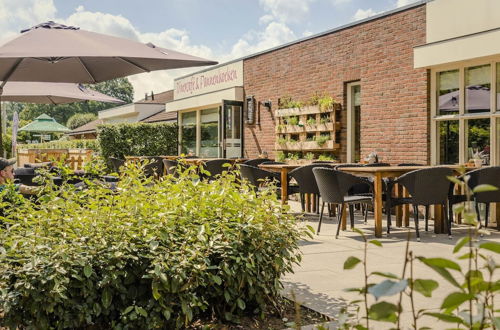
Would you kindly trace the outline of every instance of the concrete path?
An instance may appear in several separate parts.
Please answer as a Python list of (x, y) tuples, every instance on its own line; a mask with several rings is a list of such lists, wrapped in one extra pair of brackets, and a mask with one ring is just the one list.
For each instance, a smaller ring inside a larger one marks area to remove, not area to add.
[[(335, 239), (336, 219), (326, 217), (323, 222), (320, 235), (315, 235), (313, 240), (301, 242), (301, 250), (303, 254), (303, 260), (300, 266), (294, 268), (295, 273), (286, 275), (282, 280), (285, 287), (285, 294), (291, 297), (295, 296), (297, 300), (312, 309), (336, 319), (340, 310), (352, 301), (360, 298), (359, 294), (346, 292), (343, 289), (362, 286), (364, 278), (361, 264), (351, 270), (343, 270), (343, 264), (350, 255), (362, 259), (364, 243), (359, 234), (350, 230), (343, 231), (338, 239)], [(404, 255), (407, 239), (407, 228), (396, 228), (388, 238), (384, 231), (384, 237), (380, 239), (384, 247), (378, 247), (369, 243), (367, 257), (368, 271), (390, 272), (401, 275), (403, 270)], [(449, 239), (447, 235), (437, 235), (433, 233), (432, 220), (428, 232), (424, 231), (423, 221), (421, 221), (421, 242), (416, 241), (413, 228), (411, 228), (412, 238), (410, 242), (410, 248), (416, 256), (451, 258), (454, 245), (461, 238), (467, 235), (467, 226), (453, 227), (453, 238)], [(416, 309), (437, 309), (448, 294), (457, 290), (453, 286), (443, 279), (436, 272), (417, 261), (414, 265), (415, 278), (433, 279), (439, 282), (439, 288), (434, 291), (432, 298), (426, 298), (416, 292)], [(356, 227), (364, 231), (369, 239), (374, 239), (374, 230), (373, 218), (368, 220), (368, 224), (364, 224), (359, 211), (356, 217)], [(403, 303), (404, 314), (402, 323), (405, 329), (410, 329), (412, 320), (409, 300), (404, 298)], [(435, 329), (453, 328), (453, 324), (440, 324), (429, 318), (424, 318), (417, 327), (428, 326)], [(482, 238), (482, 242), (491, 241), (500, 242), (500, 232), (490, 228), (491, 235)], [(304, 222), (316, 229), (317, 225), (317, 215), (309, 215), (304, 217)], [(381, 323), (371, 322), (370, 328), (377, 329), (387, 329), (391, 327), (391, 323)], [(380, 298), (395, 303), (397, 296)], [(374, 276), (370, 282), (381, 282), (384, 278)], [(291, 202), (292, 209), (298, 211), (299, 205), (295, 202)], [(460, 261), (462, 268), (467, 268), (467, 261)], [(467, 251), (464, 249), (457, 254), (462, 255)], [(495, 260), (500, 264), (500, 259), (497, 255)], [(375, 301), (370, 298), (370, 304)]]

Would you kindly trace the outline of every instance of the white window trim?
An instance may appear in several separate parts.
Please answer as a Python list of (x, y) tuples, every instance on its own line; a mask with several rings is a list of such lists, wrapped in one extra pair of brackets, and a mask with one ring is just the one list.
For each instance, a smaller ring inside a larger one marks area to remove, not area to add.
[[(431, 93), (430, 97), (431, 105), (431, 126), (430, 130), (431, 140), (431, 165), (437, 165), (439, 162), (439, 145), (438, 122), (449, 120), (458, 120), (459, 124), (459, 163), (463, 164), (468, 161), (466, 153), (466, 120), (475, 119), (490, 119), (490, 165), (500, 165), (500, 152), (497, 150), (499, 146), (497, 142), (499, 137), (497, 127), (500, 123), (500, 111), (496, 111), (497, 107), (496, 86), (496, 64), (500, 62), (500, 57), (494, 61), (472, 60), (456, 64), (445, 65), (431, 69), (431, 76), (430, 87)], [(482, 65), (490, 64), (491, 70), (491, 74), (490, 79), (491, 83), (490, 104), (491, 109), (489, 113), (479, 113), (465, 114), (465, 68)], [(459, 115), (453, 115), (437, 116), (437, 76), (439, 72), (459, 69), (459, 85), (460, 89), (459, 108)]]
[(354, 159), (355, 149), (355, 142), (354, 144), (355, 136), (355, 122), (353, 110), (353, 96), (352, 90), (354, 86), (361, 86), (360, 80), (355, 82), (347, 83), (346, 87), (347, 93), (347, 162), (352, 163), (356, 160)]

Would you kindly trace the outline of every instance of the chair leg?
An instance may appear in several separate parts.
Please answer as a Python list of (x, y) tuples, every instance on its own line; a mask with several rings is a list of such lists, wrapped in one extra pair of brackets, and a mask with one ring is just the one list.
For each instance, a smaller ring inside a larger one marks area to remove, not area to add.
[(485, 212), (485, 228), (489, 227), (488, 226), (489, 215), (490, 207), (490, 203), (486, 203)]
[(321, 211), (320, 213), (318, 226), (317, 233), (319, 235), (320, 230), (323, 216), (324, 206), (325, 203), (323, 202), (322, 204)]
[(427, 204), (425, 207), (425, 229), (426, 233), (428, 231), (428, 227), (429, 213), (429, 207)]
[(316, 207), (317, 213), (316, 211), (317, 215), (320, 211), (319, 209), (320, 203), (320, 197), (319, 195), (315, 195)]
[(448, 219), (451, 227), (452, 223), (453, 225), (454, 220), (453, 209), (453, 205), (450, 200), (450, 202), (448, 204)]
[(336, 239), (338, 239), (342, 222), (342, 215), (344, 211), (345, 205), (343, 202), (339, 207), (339, 209), (337, 213), (338, 225), (336, 235)]
[(350, 217), (351, 229), (355, 228), (354, 227), (354, 222), (355, 218), (354, 213), (355, 208), (353, 204), (349, 204), (349, 215)]
[(448, 228), (447, 229), (449, 238), (451, 239), (452, 237), (451, 228), (452, 222), (452, 218), (448, 218), (448, 214), (449, 214), (447, 211), (447, 207), (448, 207), (446, 202), (444, 203), (443, 204), (443, 214), (445, 218), (443, 223), (446, 223)]
[(301, 205), (302, 213), (306, 212), (305, 211), (305, 201), (304, 194), (302, 193), (300, 193), (300, 197)]
[(386, 207), (385, 207), (387, 211), (386, 213), (387, 215), (387, 234), (390, 234), (390, 231), (392, 223), (391, 216), (391, 211), (390, 213), (391, 208), (389, 204), (390, 203), (386, 203)]
[(364, 223), (367, 224), (368, 212), (368, 204), (364, 204)]
[(475, 207), (478, 223), (479, 221), (479, 228), (482, 228), (481, 220), (480, 215), (479, 203), (475, 202)]
[(418, 206), (417, 205), (413, 205), (414, 211), (414, 218), (415, 226), (417, 241), (420, 241), (419, 224), (418, 210)]

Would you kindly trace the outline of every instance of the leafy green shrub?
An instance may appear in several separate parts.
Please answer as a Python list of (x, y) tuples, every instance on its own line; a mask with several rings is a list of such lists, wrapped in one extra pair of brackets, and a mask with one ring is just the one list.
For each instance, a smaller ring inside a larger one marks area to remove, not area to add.
[(66, 141), (59, 140), (42, 143), (28, 144), (21, 144), (17, 146), (17, 149), (77, 149), (91, 149), (97, 151), (99, 150), (99, 145), (97, 140), (89, 139), (77, 139), (73, 140), (64, 140)]
[(277, 151), (276, 154), (276, 161), (280, 162), (284, 162), (286, 160), (286, 156), (284, 152), (282, 151)]
[[(28, 200), (14, 210), (6, 210), (0, 230), (0, 325), (21, 328), (109, 328), (126, 329), (181, 328), (201, 317), (235, 321), (243, 313), (259, 315), (265, 309), (279, 304), (280, 276), (292, 270), (292, 265), (299, 262), (298, 240), (306, 231), (298, 227), (294, 217), (285, 213), (272, 188), (257, 193), (245, 183), (240, 183), (235, 173), (228, 173), (211, 183), (199, 180), (192, 168), (182, 173), (179, 178), (168, 177), (160, 181), (144, 178), (140, 169), (128, 165), (114, 193), (98, 181), (87, 181), (88, 189), (80, 190), (65, 184), (59, 188), (47, 182), (37, 206)], [(66, 170), (62, 177), (68, 177), (72, 174)]]
[(66, 124), (67, 128), (74, 129), (84, 125), (98, 118), (97, 117), (96, 115), (92, 113), (77, 113), (69, 118)]
[(104, 125), (98, 126), (98, 138), (101, 149), (102, 156), (106, 159), (110, 157), (122, 158), (125, 156), (148, 156), (171, 155), (176, 155), (178, 151), (178, 129), (177, 124), (168, 123), (158, 124), (132, 123), (134, 124)]
[(323, 161), (332, 161), (336, 159), (334, 155), (328, 154), (327, 153), (319, 155), (318, 160)]

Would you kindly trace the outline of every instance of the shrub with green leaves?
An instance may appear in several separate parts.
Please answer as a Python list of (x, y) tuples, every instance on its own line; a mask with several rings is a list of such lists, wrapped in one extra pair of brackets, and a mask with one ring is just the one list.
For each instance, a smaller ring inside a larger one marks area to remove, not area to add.
[[(36, 205), (29, 200), (12, 209), (5, 208), (0, 227), (0, 325), (15, 328), (79, 328), (93, 326), (100, 328), (135, 329), (184, 327), (198, 318), (211, 317), (233, 321), (243, 314), (262, 315), (264, 310), (279, 304), (280, 278), (284, 273), (292, 271), (292, 265), (301, 261), (297, 242), (308, 230), (298, 226), (294, 217), (286, 213), (272, 189), (265, 189), (258, 193), (244, 182), (239, 182), (235, 173), (227, 173), (214, 182), (200, 181), (193, 167), (183, 172), (179, 178), (168, 177), (159, 181), (143, 177), (141, 169), (129, 165), (122, 174), (116, 190), (112, 192), (103, 182), (86, 180), (87, 188), (82, 190), (66, 184), (58, 188), (48, 180)], [(64, 170), (63, 177), (70, 177), (72, 172)]]

